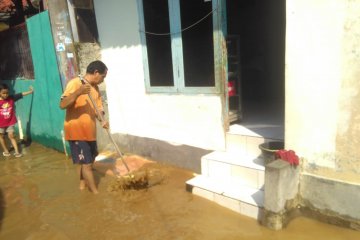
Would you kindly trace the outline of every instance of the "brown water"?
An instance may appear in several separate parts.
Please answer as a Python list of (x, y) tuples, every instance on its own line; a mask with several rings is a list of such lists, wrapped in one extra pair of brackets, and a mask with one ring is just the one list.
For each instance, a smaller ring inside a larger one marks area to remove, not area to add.
[(0, 239), (30, 240), (69, 239), (79, 240), (86, 239), (127, 239), (186, 240), (190, 239), (199, 240), (223, 239), (273, 240), (319, 240), (323, 239), (335, 240), (342, 239), (351, 240), (360, 239), (360, 232), (325, 224), (306, 218), (298, 218), (292, 221), (286, 229), (281, 231), (273, 231), (259, 225), (257, 221), (235, 213), (206, 200), (195, 196), (185, 191), (185, 181), (192, 178), (192, 173), (185, 170), (168, 166), (158, 165), (165, 177), (161, 184), (153, 186), (147, 190), (119, 192), (108, 192), (107, 188), (115, 178), (96, 173), (100, 194), (94, 195), (86, 191), (79, 191), (77, 177), (72, 163), (64, 154), (48, 149), (33, 143), (32, 146), (24, 149), (24, 157), (19, 159), (1, 157), (0, 162)]

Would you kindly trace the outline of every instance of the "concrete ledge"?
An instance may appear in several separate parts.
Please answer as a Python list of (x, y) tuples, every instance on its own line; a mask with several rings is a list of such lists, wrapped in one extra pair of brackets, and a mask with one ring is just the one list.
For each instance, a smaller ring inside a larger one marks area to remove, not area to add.
[(265, 187), (264, 214), (261, 223), (265, 226), (272, 229), (277, 230), (283, 229), (292, 219), (298, 216), (305, 216), (322, 222), (360, 231), (360, 212), (356, 210), (360, 200), (360, 184), (338, 181), (340, 180), (321, 177), (316, 175), (306, 174), (299, 175), (299, 170), (294, 168), (284, 161), (277, 160), (266, 165), (265, 174)]
[(337, 213), (326, 210), (326, 211), (313, 208), (313, 207), (306, 206), (302, 206), (300, 209), (301, 215), (322, 222), (329, 224), (335, 225), (341, 227), (347, 228), (355, 230), (360, 231), (360, 220), (353, 219), (346, 216), (339, 216)]
[(293, 216), (292, 212), (294, 212), (298, 205), (299, 174), (299, 168), (291, 166), (289, 163), (280, 159), (271, 162), (265, 166), (265, 184), (264, 213), (262, 221), (262, 224), (274, 230), (279, 230), (284, 228)]
[(287, 201), (295, 198), (298, 192), (299, 184), (299, 168), (291, 166), (288, 162), (278, 159), (266, 165), (265, 170), (265, 198), (264, 205), (265, 209), (275, 213), (279, 213), (285, 210), (285, 206)]
[(267, 210), (265, 208), (263, 218), (261, 224), (271, 229), (276, 230), (280, 230), (287, 226), (290, 221), (295, 218), (299, 216), (301, 216), (300, 208), (292, 208), (283, 211), (279, 213), (275, 213)]
[(349, 217), (355, 219), (360, 219), (360, 211), (354, 211), (354, 206), (359, 206), (360, 200), (360, 184), (346, 182), (335, 179), (328, 178), (322, 177), (315, 175), (305, 173), (301, 175), (301, 180), (300, 193), (307, 205), (311, 204), (312, 207), (323, 211), (330, 210), (336, 212), (340, 215)]
[(335, 179), (327, 178), (305, 173), (301, 175), (300, 194), (302, 198), (301, 203), (301, 207), (303, 215), (316, 219), (320, 221), (357, 230), (360, 230), (360, 212), (358, 208), (360, 200), (360, 184), (341, 181)]
[[(147, 138), (121, 134), (113, 134), (112, 136), (122, 152), (139, 155), (158, 162), (163, 163), (190, 170), (196, 173), (201, 173), (201, 157), (211, 152), (211, 151), (186, 145), (173, 145), (164, 141)], [(98, 126), (98, 131), (102, 130), (98, 135), (98, 145), (99, 151), (113, 151), (115, 150), (105, 131)]]

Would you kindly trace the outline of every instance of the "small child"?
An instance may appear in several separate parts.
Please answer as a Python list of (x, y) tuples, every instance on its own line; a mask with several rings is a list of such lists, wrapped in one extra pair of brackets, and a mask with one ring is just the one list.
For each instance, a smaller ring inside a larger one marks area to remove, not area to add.
[(7, 84), (0, 84), (0, 143), (3, 149), (3, 156), (7, 157), (11, 156), (5, 142), (4, 136), (6, 132), (7, 133), (13, 147), (15, 151), (14, 156), (16, 157), (20, 157), (23, 155), (19, 151), (17, 143), (15, 138), (14, 131), (14, 126), (17, 122), (16, 114), (15, 109), (15, 102), (25, 96), (33, 93), (33, 89), (31, 85), (28, 91), (16, 94), (12, 96), (9, 96), (9, 90)]

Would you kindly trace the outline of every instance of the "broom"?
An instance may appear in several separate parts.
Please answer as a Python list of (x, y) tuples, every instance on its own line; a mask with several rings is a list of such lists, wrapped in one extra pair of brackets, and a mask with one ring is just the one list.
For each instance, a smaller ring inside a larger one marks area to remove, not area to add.
[[(108, 128), (106, 130), (109, 137), (111, 141), (114, 146), (116, 151), (120, 157), (121, 160), (125, 167), (126, 167), (128, 174), (130, 173), (130, 170), (125, 160), (124, 159), (123, 155), (115, 141), (112, 136)], [(96, 112), (99, 117), (101, 122), (104, 122), (103, 114), (101, 113), (100, 112), (95, 103), (92, 97), (89, 92), (88, 96)], [(82, 84), (85, 84), (85, 80), (79, 74), (80, 81), (81, 79)]]
[[(122, 162), (126, 168), (127, 172), (123, 177), (116, 171), (117, 180), (114, 184), (109, 187), (110, 191), (134, 189), (136, 190), (146, 188), (158, 184), (162, 182), (163, 178), (162, 174), (158, 171), (151, 171), (149, 170), (133, 172), (130, 173), (130, 170), (123, 156), (123, 155), (108, 129), (106, 129), (107, 133), (119, 156)], [(99, 117), (101, 122), (105, 122), (102, 114), (97, 107), (92, 97), (89, 92), (88, 96), (96, 112)], [(85, 79), (79, 75), (80, 81), (81, 79), (82, 84), (85, 84)]]

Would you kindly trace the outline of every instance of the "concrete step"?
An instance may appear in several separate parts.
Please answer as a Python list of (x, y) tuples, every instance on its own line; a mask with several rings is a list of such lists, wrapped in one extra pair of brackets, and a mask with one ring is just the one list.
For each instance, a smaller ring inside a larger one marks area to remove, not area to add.
[(256, 219), (261, 220), (263, 213), (264, 191), (262, 190), (242, 185), (236, 182), (230, 183), (216, 178), (200, 175), (191, 179), (186, 182), (186, 189), (193, 194), (204, 198), (214, 202), (220, 205), (238, 213)]
[(196, 195), (200, 196), (232, 210), (241, 214), (260, 220), (263, 214), (265, 173), (264, 160), (259, 145), (266, 142), (281, 140), (283, 134), (279, 133), (277, 125), (266, 124), (244, 125), (234, 124), (230, 126), (230, 131), (226, 133), (226, 151), (215, 151), (206, 155), (201, 158), (201, 175), (195, 177), (186, 182), (187, 190)]
[(261, 137), (251, 136), (240, 135), (236, 134), (228, 133), (226, 135), (226, 151), (229, 152), (233, 152), (235, 153), (239, 152), (243, 154), (247, 154), (247, 155), (256, 157), (261, 155), (261, 151), (258, 146), (266, 141), (265, 140), (265, 139)]
[(229, 132), (226, 133), (226, 152), (239, 152), (244, 153), (250, 156), (255, 156), (253, 157), (261, 156), (261, 150), (259, 149), (259, 145), (265, 142), (276, 141), (282, 141), (281, 137), (277, 137), (274, 133), (272, 137), (265, 137), (255, 132), (250, 129), (240, 125), (231, 125)]
[(203, 156), (201, 160), (201, 173), (203, 176), (217, 179), (221, 179), (226, 184), (230, 183), (234, 183), (245, 186), (258, 189), (263, 189), (264, 185), (264, 170), (265, 172), (264, 162), (262, 158), (254, 158), (243, 153), (237, 152), (226, 152), (216, 151), (209, 154)]

